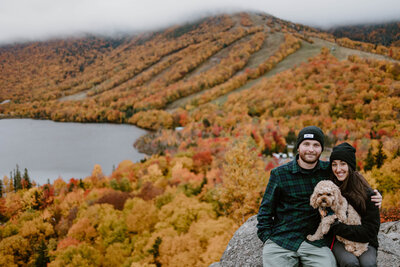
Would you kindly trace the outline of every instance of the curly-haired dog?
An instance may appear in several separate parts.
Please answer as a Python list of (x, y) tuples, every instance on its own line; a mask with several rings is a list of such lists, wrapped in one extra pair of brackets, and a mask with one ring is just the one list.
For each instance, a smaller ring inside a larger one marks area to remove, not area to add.
[[(361, 225), (361, 219), (359, 215), (356, 211), (341, 194), (340, 189), (331, 181), (325, 180), (318, 183), (314, 189), (314, 191), (310, 199), (310, 204), (314, 209), (318, 208), (321, 215), (321, 222), (317, 230), (314, 235), (308, 235), (307, 239), (311, 241), (322, 239), (324, 234), (328, 233), (331, 225), (337, 217), (339, 221), (348, 225)], [(358, 257), (359, 256), (368, 249), (368, 243), (363, 243), (350, 241), (339, 236), (336, 238), (345, 245), (345, 249)], [(334, 214), (328, 214), (327, 208), (330, 208)]]

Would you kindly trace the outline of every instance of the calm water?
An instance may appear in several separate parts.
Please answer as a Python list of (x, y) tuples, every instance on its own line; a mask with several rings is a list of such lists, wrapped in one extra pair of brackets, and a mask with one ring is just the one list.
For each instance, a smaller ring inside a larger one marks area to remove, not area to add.
[(126, 159), (136, 162), (145, 157), (133, 147), (134, 140), (147, 132), (134, 126), (127, 125), (105, 124), (64, 123), (42, 120), (20, 119), (2, 119), (0, 123), (0, 178), (10, 173), (18, 164), (22, 172), (26, 167), (32, 180), (40, 184), (46, 183), (48, 178), (52, 182), (60, 176), (66, 181), (72, 178), (84, 178), (90, 175), (95, 164), (100, 164), (105, 175), (109, 175), (112, 171), (113, 167), (117, 167), (120, 162)]

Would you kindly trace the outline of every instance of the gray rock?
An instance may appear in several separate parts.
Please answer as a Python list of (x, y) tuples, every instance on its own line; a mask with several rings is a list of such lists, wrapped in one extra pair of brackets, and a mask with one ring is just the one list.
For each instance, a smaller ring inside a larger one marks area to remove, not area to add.
[(378, 236), (379, 245), (378, 252), (377, 263), (378, 261), (378, 266), (400, 266), (400, 220), (395, 222), (390, 222), (381, 224), (380, 232)]
[(262, 243), (256, 234), (257, 216), (252, 216), (236, 231), (233, 237), (230, 241), (220, 261), (222, 267), (228, 266), (243, 267), (262, 267)]
[[(257, 216), (252, 216), (237, 230), (228, 245), (219, 262), (211, 264), (210, 267), (262, 267), (262, 243), (257, 236), (256, 232)], [(400, 266), (400, 221), (381, 224), (380, 231), (378, 235), (379, 245), (377, 261), (379, 267), (385, 267)]]

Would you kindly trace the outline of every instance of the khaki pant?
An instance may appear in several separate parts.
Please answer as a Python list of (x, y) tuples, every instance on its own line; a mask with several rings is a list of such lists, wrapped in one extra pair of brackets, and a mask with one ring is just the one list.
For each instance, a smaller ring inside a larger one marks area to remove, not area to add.
[(310, 244), (306, 242), (302, 242), (298, 250), (299, 251), (293, 251), (283, 248), (272, 241), (273, 240), (268, 239), (265, 243), (263, 249), (263, 267), (275, 267), (279, 266), (290, 267), (302, 266), (304, 267), (308, 266), (319, 267), (337, 267), (335, 258), (333, 254), (329, 248), (325, 246), (320, 248)]

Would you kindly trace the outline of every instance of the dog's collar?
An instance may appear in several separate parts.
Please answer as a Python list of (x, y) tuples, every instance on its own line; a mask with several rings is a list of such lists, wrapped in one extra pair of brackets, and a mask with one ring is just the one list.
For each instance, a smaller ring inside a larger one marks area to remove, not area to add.
[(333, 215), (334, 213), (334, 211), (329, 207), (325, 210), (327, 210), (327, 215)]
[(323, 208), (319, 210), (321, 216), (324, 217), (331, 215), (335, 214), (334, 213), (334, 211), (329, 207), (325, 208)]

